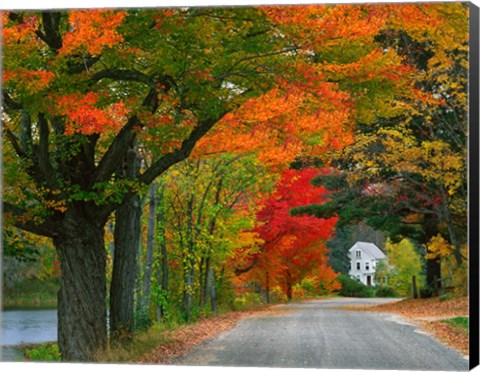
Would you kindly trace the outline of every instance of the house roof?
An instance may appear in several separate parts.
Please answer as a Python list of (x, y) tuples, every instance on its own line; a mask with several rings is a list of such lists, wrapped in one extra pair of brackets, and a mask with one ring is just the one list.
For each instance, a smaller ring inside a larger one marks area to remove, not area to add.
[(351, 251), (354, 249), (361, 249), (373, 258), (376, 259), (384, 259), (388, 257), (375, 245), (376, 244), (365, 242), (357, 242), (351, 247), (349, 251)]

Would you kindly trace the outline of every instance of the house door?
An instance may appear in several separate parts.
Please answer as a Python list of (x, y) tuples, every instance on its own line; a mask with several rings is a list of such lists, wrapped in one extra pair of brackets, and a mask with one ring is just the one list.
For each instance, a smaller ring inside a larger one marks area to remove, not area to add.
[(369, 286), (369, 288), (372, 284), (371, 276), (369, 275), (367, 275), (367, 286)]

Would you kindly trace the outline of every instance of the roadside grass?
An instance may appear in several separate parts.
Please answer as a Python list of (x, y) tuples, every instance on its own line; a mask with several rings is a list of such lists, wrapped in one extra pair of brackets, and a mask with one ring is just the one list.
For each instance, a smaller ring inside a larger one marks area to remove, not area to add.
[(121, 363), (136, 362), (140, 356), (153, 350), (159, 345), (167, 345), (172, 342), (172, 338), (168, 329), (163, 329), (162, 324), (158, 323), (148, 330), (144, 332), (135, 335), (131, 341), (108, 346), (105, 350), (97, 352), (94, 359), (99, 362), (117, 362)]
[(434, 335), (437, 339), (461, 352), (465, 355), (469, 355), (469, 334), (468, 325), (469, 317), (455, 317), (455, 318), (426, 322), (422, 322), (422, 328)]
[(195, 345), (220, 333), (234, 328), (240, 319), (251, 316), (269, 312), (272, 305), (258, 304), (256, 307), (248, 306), (248, 310), (234, 311), (229, 311), (199, 319), (196, 322), (188, 324), (181, 324), (173, 322), (167, 323), (156, 323), (148, 330), (134, 335), (132, 341), (122, 343), (124, 344), (110, 345), (106, 350), (97, 352), (94, 359), (98, 362), (123, 363), (172, 364), (175, 359), (184, 355)]
[(465, 332), (468, 336), (469, 326), (469, 318), (467, 317), (457, 317), (449, 319), (448, 319), (441, 321), (459, 330)]

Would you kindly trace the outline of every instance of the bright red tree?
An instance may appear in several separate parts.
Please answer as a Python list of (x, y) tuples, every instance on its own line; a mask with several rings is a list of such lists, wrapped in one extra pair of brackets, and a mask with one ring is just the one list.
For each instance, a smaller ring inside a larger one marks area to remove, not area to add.
[(324, 244), (326, 240), (332, 236), (337, 217), (326, 219), (303, 215), (291, 215), (290, 210), (296, 207), (316, 203), (320, 204), (325, 200), (326, 192), (324, 188), (314, 188), (310, 183), (311, 179), (319, 175), (322, 171), (312, 168), (308, 168), (299, 171), (290, 169), (283, 172), (275, 192), (262, 203), (263, 207), (257, 214), (258, 226), (254, 229), (264, 241), (263, 249), (252, 258), (256, 265), (250, 274), (263, 279), (263, 285), (267, 291), (272, 284), (280, 285), (288, 298), (292, 299), (292, 287), (308, 275), (319, 272), (319, 267), (328, 271), (332, 271), (326, 264), (328, 251)]

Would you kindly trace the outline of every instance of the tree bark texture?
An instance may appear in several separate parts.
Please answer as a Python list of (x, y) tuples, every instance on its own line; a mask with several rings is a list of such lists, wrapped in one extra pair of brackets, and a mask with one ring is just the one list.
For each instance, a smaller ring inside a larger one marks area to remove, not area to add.
[(116, 220), (114, 232), (115, 248), (115, 254), (113, 262), (113, 267), (112, 280), (110, 288), (110, 327), (111, 337), (113, 341), (121, 341), (125, 339), (129, 339), (133, 330), (134, 322), (134, 300), (135, 284), (137, 273), (137, 262), (138, 250), (140, 239), (141, 217), (142, 212), (141, 199), (138, 195), (133, 195), (120, 207), (115, 211)]
[(150, 305), (150, 295), (151, 281), (153, 266), (154, 257), (155, 237), (156, 210), (157, 206), (156, 194), (157, 190), (157, 185), (154, 181), (150, 186), (149, 191), (149, 209), (148, 218), (147, 233), (146, 254), (146, 258), (144, 274), (143, 291), (143, 296), (142, 300), (144, 309), (148, 309)]
[[(139, 194), (131, 194), (122, 205), (118, 207), (115, 213), (115, 227), (114, 231), (115, 253), (113, 263), (112, 279), (110, 289), (110, 329), (112, 342), (130, 340), (134, 325), (134, 301), (135, 285), (137, 273), (137, 259), (140, 241), (141, 229), (142, 201)], [(132, 144), (125, 157), (124, 162), (117, 173), (128, 179), (132, 179), (138, 174), (139, 168), (139, 159), (136, 145)]]
[(72, 361), (90, 361), (94, 360), (95, 353), (105, 347), (107, 338), (106, 315), (106, 252), (104, 244), (104, 226), (89, 218), (84, 217), (71, 211), (66, 219), (62, 222), (61, 232), (54, 238), (54, 243), (59, 255), (62, 275), (61, 280), (61, 287), (58, 293), (58, 343), (63, 360)]
[(211, 309), (213, 313), (217, 313), (217, 302), (215, 286), (215, 274), (213, 269), (209, 267), (207, 277), (207, 288), (208, 294), (210, 298), (210, 303)]

